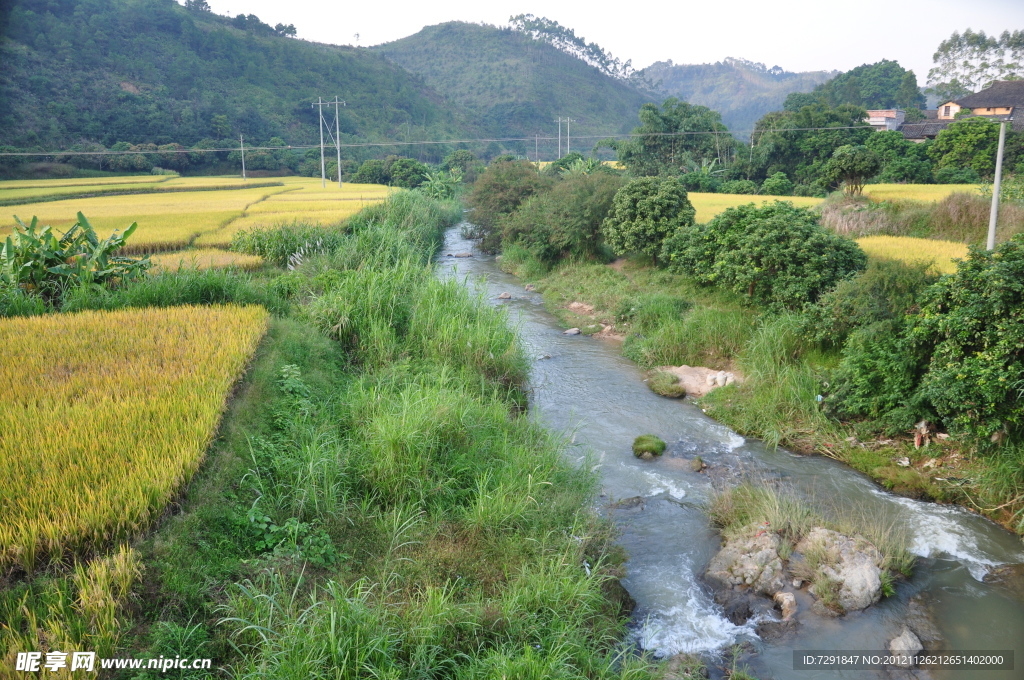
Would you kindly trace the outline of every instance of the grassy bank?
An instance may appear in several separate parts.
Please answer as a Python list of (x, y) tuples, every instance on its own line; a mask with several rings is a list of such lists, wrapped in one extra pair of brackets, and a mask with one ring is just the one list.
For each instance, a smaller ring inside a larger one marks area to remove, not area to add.
[[(12, 663), (16, 651), (84, 649), (135, 657), (210, 657), (218, 676), (275, 678), (442, 677), (646, 678), (655, 672), (649, 661), (622, 649), (627, 603), (616, 581), (619, 560), (610, 547), (610, 529), (590, 511), (596, 478), (565, 463), (559, 440), (521, 416), (528, 362), (504, 313), (475, 298), (455, 281), (437, 281), (428, 263), (448, 227), (461, 217), (461, 208), (404, 192), (358, 214), (329, 246), (309, 250), (292, 272), (267, 265), (258, 272), (184, 270), (164, 273), (116, 292), (85, 291), (68, 297), (66, 309), (223, 302), (265, 305), (275, 316), (199, 473), (152, 533), (29, 573), (8, 571), (0, 584), (0, 659)], [(238, 242), (239, 248), (273, 260), (295, 231), (285, 229)], [(162, 674), (151, 671), (121, 677), (208, 677), (183, 671)]]
[[(818, 397), (840, 360), (839, 349), (830, 349), (808, 339), (800, 314), (764, 314), (730, 292), (694, 283), (690, 278), (655, 268), (642, 257), (608, 264), (564, 263), (547, 273), (521, 249), (511, 245), (503, 252), (502, 268), (535, 284), (549, 309), (568, 326), (622, 340), (622, 353), (647, 370), (666, 365), (695, 365), (740, 372), (744, 382), (714, 390), (698, 402), (705, 412), (743, 434), (803, 453), (827, 455), (869, 475), (890, 490), (913, 497), (961, 504), (1023, 534), (1019, 513), (1024, 503), (1024, 457), (1017, 448), (1006, 447), (998, 456), (977, 453), (963, 440), (931, 438), (927, 446), (916, 448), (913, 438), (903, 434), (883, 435), (869, 424), (842, 424), (823, 409)], [(660, 375), (650, 374), (656, 386)]]

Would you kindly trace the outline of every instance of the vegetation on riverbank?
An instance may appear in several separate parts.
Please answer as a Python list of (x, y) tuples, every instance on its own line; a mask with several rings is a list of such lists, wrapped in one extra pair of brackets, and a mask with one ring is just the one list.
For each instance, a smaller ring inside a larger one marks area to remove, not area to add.
[[(68, 294), (62, 309), (218, 302), (263, 303), (274, 312), (269, 330), (201, 471), (152, 536), (134, 538), (131, 546), (78, 555), (73, 570), (56, 563), (31, 576), (7, 571), (0, 592), (0, 659), (8, 662), (21, 650), (89, 649), (148, 657), (209, 657), (231, 675), (307, 678), (387, 676), (460, 677), (647, 678), (656, 670), (649, 660), (622, 648), (627, 600), (616, 582), (621, 557), (610, 546), (611, 530), (589, 509), (597, 478), (585, 468), (574, 468), (563, 458), (560, 440), (519, 414), (525, 406), (524, 384), (529, 364), (504, 313), (476, 298), (456, 281), (439, 281), (429, 266), (445, 229), (461, 218), (461, 207), (408, 191), (364, 211), (324, 247), (309, 251), (293, 270), (185, 270), (160, 274), (118, 290)], [(237, 248), (274, 253), (295, 238), (293, 228), (237, 240)], [(104, 601), (102, 616), (94, 614), (93, 601)], [(67, 317), (49, 310), (53, 324)]]
[[(918, 251), (873, 258), (865, 271), (865, 256), (853, 241), (829, 229), (829, 207), (841, 204), (833, 199), (826, 204), (824, 217), (784, 204), (730, 208), (703, 225), (684, 223), (662, 239), (654, 228), (641, 231), (650, 242), (621, 243), (611, 216), (589, 233), (626, 257), (609, 265), (600, 244), (590, 244), (592, 258), (542, 260), (532, 235), (519, 231), (505, 239), (501, 267), (535, 284), (556, 314), (585, 333), (624, 339), (623, 353), (645, 368), (686, 365), (739, 371), (743, 383), (716, 389), (699, 400), (706, 412), (742, 433), (804, 452), (817, 452), (846, 462), (899, 493), (959, 504), (982, 512), (1019, 532), (1024, 532), (1024, 468), (1020, 467), (1019, 346), (1014, 324), (1021, 306), (1018, 279), (1020, 236), (1002, 244), (993, 257), (975, 249), (951, 271), (948, 260), (938, 264), (949, 273), (941, 280), (928, 269), (940, 240), (912, 240)], [(978, 198), (955, 193), (941, 202), (914, 208), (926, 216), (947, 215), (945, 225), (974, 235), (978, 228), (957, 215), (973, 215)], [(645, 213), (666, 221), (675, 202), (652, 199)], [(523, 211), (495, 219), (498, 231)], [(523, 203), (544, 206), (544, 192)], [(566, 175), (561, 184), (580, 181)]]

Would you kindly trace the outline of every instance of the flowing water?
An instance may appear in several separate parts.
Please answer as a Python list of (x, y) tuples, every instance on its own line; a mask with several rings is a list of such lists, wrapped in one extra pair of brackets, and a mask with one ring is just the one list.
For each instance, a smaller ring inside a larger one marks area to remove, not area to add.
[[(1019, 539), (994, 524), (960, 508), (910, 500), (887, 493), (863, 475), (831, 459), (796, 455), (741, 436), (711, 419), (690, 402), (659, 397), (645, 386), (640, 369), (620, 355), (620, 345), (592, 337), (563, 335), (556, 319), (544, 310), (539, 293), (525, 292), (520, 281), (500, 271), (493, 258), (483, 255), (455, 229), (450, 230), (438, 264), (439, 275), (463, 278), (496, 305), (507, 305), (527, 349), (533, 357), (531, 413), (547, 427), (568, 433), (574, 443), (570, 453), (600, 471), (603, 487), (602, 508), (617, 500), (642, 496), (643, 506), (608, 511), (621, 531), (620, 542), (629, 555), (623, 584), (637, 603), (632, 632), (639, 644), (659, 657), (684, 652), (718, 654), (739, 643), (748, 642), (756, 649), (750, 669), (763, 678), (854, 678), (887, 677), (873, 671), (793, 670), (793, 650), (883, 650), (900, 632), (910, 598), (922, 594), (950, 650), (1016, 650), (1018, 671), (931, 671), (934, 678), (983, 677), (990, 680), (1024, 678), (1024, 604), (1002, 587), (981, 582), (990, 566), (1024, 562), (1024, 546)], [(818, 618), (775, 643), (760, 641), (751, 622), (739, 627), (727, 621), (699, 577), (720, 545), (718, 535), (709, 525), (704, 508), (712, 488), (708, 475), (691, 472), (687, 461), (697, 454), (713, 468), (758, 479), (782, 479), (827, 513), (857, 513), (903, 527), (911, 539), (912, 551), (921, 557), (912, 578), (897, 585), (897, 594), (864, 611), (833, 620)], [(633, 457), (630, 446), (637, 434), (654, 433), (669, 444), (666, 454), (654, 462)], [(451, 258), (448, 254), (473, 251), (473, 258)], [(496, 300), (500, 292), (512, 293), (512, 300)]]

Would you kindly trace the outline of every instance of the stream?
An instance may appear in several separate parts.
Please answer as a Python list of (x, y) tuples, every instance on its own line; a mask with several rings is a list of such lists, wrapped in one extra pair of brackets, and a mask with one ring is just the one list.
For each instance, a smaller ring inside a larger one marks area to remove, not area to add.
[[(684, 652), (715, 656), (746, 642), (757, 652), (743, 660), (761, 680), (890, 677), (875, 670), (794, 670), (793, 650), (884, 650), (901, 629), (911, 597), (926, 602), (949, 650), (1016, 650), (1016, 671), (934, 670), (919, 677), (948, 678), (982, 677), (991, 680), (1024, 678), (1024, 603), (1005, 588), (981, 581), (991, 566), (1024, 562), (1024, 546), (1018, 538), (991, 522), (961, 508), (912, 500), (887, 493), (864, 475), (826, 457), (797, 455), (736, 434), (687, 401), (660, 397), (646, 387), (641, 370), (620, 354), (619, 344), (582, 335), (568, 337), (536, 292), (525, 292), (522, 282), (500, 271), (493, 257), (482, 255), (457, 227), (450, 230), (438, 259), (438, 275), (466, 280), (494, 305), (507, 305), (532, 362), (530, 414), (548, 428), (566, 433), (573, 443), (568, 454), (600, 471), (602, 484), (601, 509), (618, 525), (620, 542), (629, 556), (622, 583), (637, 603), (630, 631), (638, 645), (661, 658)], [(691, 471), (688, 460), (699, 454), (712, 470), (726, 470), (729, 475), (782, 480), (824, 513), (872, 517), (905, 529), (919, 558), (913, 577), (897, 583), (897, 593), (864, 611), (835, 619), (818, 619), (773, 643), (760, 640), (751, 622), (739, 627), (728, 621), (699, 577), (721, 545), (703, 510), (712, 490), (712, 476)], [(665, 455), (651, 462), (635, 459), (630, 448), (635, 436), (646, 433), (656, 434), (669, 444)], [(642, 496), (642, 508), (610, 509), (611, 501)], [(472, 251), (473, 257), (454, 258), (447, 255)], [(496, 300), (500, 292), (512, 293), (512, 300)]]

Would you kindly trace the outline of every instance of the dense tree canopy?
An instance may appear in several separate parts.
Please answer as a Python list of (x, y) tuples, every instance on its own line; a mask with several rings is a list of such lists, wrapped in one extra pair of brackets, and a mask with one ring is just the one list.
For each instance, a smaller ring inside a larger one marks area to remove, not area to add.
[(916, 77), (914, 73), (901, 67), (897, 61), (883, 60), (873, 64), (864, 64), (839, 75), (817, 87), (811, 95), (830, 107), (835, 107), (846, 104), (862, 107), (866, 109), (886, 109), (890, 108), (917, 109), (924, 108), (925, 98), (919, 89)]
[(720, 163), (731, 154), (733, 141), (719, 114), (703, 106), (695, 106), (674, 98), (668, 98), (660, 107), (652, 103), (644, 104), (639, 111), (641, 125), (633, 129), (634, 138), (617, 144), (618, 158), (633, 175), (640, 176), (651, 176), (663, 174), (678, 174), (688, 170), (693, 164), (714, 159)]
[(680, 228), (693, 225), (695, 216), (695, 211), (682, 184), (675, 177), (640, 177), (629, 182), (615, 195), (612, 208), (602, 228), (607, 243), (617, 254), (644, 254), (653, 257), (656, 261), (665, 238)]

